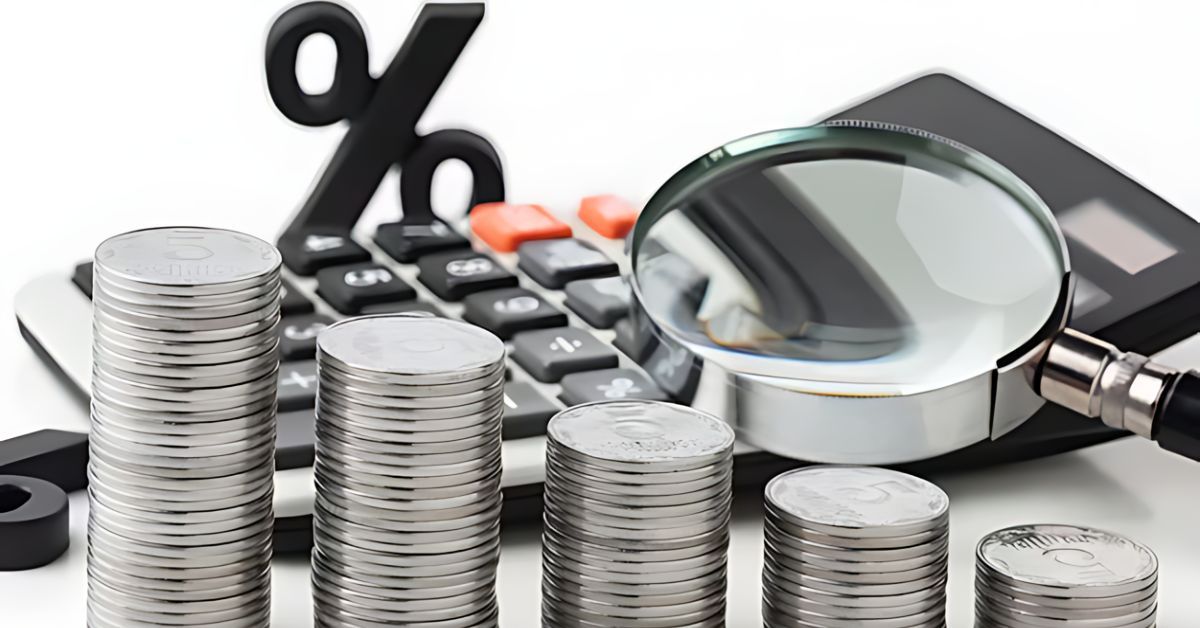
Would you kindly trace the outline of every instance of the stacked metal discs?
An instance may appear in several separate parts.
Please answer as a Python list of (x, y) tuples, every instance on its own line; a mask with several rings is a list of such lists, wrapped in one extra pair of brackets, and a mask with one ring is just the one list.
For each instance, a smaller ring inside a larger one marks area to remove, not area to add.
[(993, 533), (984, 538), (977, 547), (976, 606), (977, 628), (1015, 628), (1057, 626), (1085, 626), (1091, 628), (1148, 628), (1156, 624), (1157, 560), (1151, 549), (1116, 534), (1088, 528), (1062, 525), (1029, 525), (1010, 528)]
[(766, 488), (765, 554), (763, 615), (766, 627), (827, 627), (868, 626), (903, 628), (944, 626), (948, 554), (948, 496), (935, 485), (905, 474), (884, 469), (860, 467), (812, 467), (782, 474), (773, 479)]
[(278, 253), (270, 244), (235, 232), (194, 228), (162, 228), (129, 233), (106, 240), (97, 250), (94, 269), (94, 330), (89, 481), (88, 625), (94, 628), (133, 628), (145, 626), (265, 626), (269, 622), (272, 515), (280, 278)]
[(549, 627), (703, 627), (724, 625), (727, 553), (731, 490), (733, 430), (721, 420), (682, 406), (648, 401), (611, 401), (578, 406), (557, 414), (548, 426), (543, 549), (543, 624)]
[(454, 627), (496, 626), (495, 576), (499, 553), (501, 446), (505, 345), (486, 330), (449, 319), (393, 315), (352, 319), (330, 326), (318, 337), (318, 389), (313, 571), (316, 626), (375, 626), (386, 625)]

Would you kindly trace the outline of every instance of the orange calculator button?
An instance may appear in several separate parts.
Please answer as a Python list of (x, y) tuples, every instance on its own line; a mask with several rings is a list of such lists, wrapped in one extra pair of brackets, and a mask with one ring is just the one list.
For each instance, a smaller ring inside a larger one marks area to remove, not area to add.
[(493, 249), (500, 252), (514, 252), (522, 242), (528, 241), (571, 237), (572, 233), (571, 227), (556, 218), (542, 206), (529, 204), (512, 204), (497, 202), (476, 205), (470, 213), (470, 224), (473, 232)]
[(583, 198), (580, 204), (578, 214), (582, 221), (602, 236), (612, 239), (619, 239), (625, 237), (635, 224), (638, 213), (634, 206), (618, 196), (612, 195), (596, 195)]

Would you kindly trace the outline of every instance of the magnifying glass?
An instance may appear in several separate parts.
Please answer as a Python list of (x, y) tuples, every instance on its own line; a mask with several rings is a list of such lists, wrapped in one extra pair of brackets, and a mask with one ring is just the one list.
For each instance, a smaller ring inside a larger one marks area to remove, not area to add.
[(1047, 400), (1160, 443), (1165, 448), (1200, 460), (1200, 374), (1176, 372), (1067, 327), (1074, 283), (1065, 242), (1051, 211), (1030, 187), (998, 163), (956, 142), (917, 130), (882, 123), (841, 121), (820, 126), (769, 132), (731, 142), (692, 162), (663, 185), (644, 209), (630, 241), (636, 325), (686, 362), (694, 382), (693, 405), (728, 418), (744, 441), (772, 453), (817, 462), (888, 464), (924, 459), (1005, 434), (1025, 421)]

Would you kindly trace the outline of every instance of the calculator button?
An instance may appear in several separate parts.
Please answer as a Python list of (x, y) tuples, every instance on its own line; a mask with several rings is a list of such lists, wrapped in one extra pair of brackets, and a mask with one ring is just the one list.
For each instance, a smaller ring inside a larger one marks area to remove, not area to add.
[(582, 198), (578, 213), (581, 220), (597, 233), (609, 239), (623, 239), (633, 227), (636, 222), (638, 212), (634, 206), (618, 196), (612, 195), (598, 195)]
[(304, 315), (306, 316), (284, 317), (280, 323), (280, 331), (279, 348), (280, 358), (285, 361), (313, 359), (315, 355), (317, 335), (323, 330), (334, 322), (331, 318), (321, 315)]
[(499, 288), (517, 286), (518, 278), (486, 255), (468, 250), (464, 251), (454, 251), (428, 255), (417, 261), (420, 271), (419, 280), (437, 296), (446, 301), (458, 301), (472, 293)]
[(314, 306), (312, 302), (301, 293), (288, 281), (282, 279), (280, 310), (283, 315), (291, 315), (308, 314), (314, 310)]
[(485, 203), (474, 207), (470, 213), (470, 222), (473, 232), (491, 247), (499, 252), (514, 252), (521, 243), (533, 240), (567, 238), (573, 234), (570, 226), (556, 218), (544, 208), (538, 205), (523, 205), (503, 203)]
[(389, 269), (373, 263), (323, 268), (317, 275), (318, 288), (317, 293), (335, 309), (341, 313), (351, 315), (358, 314), (364, 306), (380, 303), (412, 300), (416, 298), (416, 291), (393, 274)]
[(432, 304), (420, 301), (406, 301), (404, 302), (380, 304), (365, 307), (362, 311), (363, 314), (381, 314), (404, 313), (424, 313), (438, 317), (446, 317), (444, 312)]
[(548, 421), (562, 408), (542, 395), (530, 384), (518, 382), (505, 385), (504, 394), (504, 410), (502, 428), (502, 440), (525, 438), (544, 435)]
[(440, 220), (429, 223), (407, 223), (403, 221), (380, 225), (375, 233), (374, 240), (383, 251), (400, 263), (410, 263), (427, 254), (448, 250), (466, 248), (470, 247), (470, 241)]
[(519, 259), (518, 267), (546, 288), (555, 289), (561, 288), (569, 281), (592, 277), (600, 277), (618, 274), (618, 265), (589, 243), (576, 239), (562, 239), (532, 241), (521, 244), (518, 249)]
[(369, 261), (370, 253), (344, 233), (310, 233), (308, 234), (286, 235), (279, 240), (278, 248), (285, 264), (294, 272), (300, 275), (311, 275), (325, 267)]
[(615, 347), (634, 361), (639, 363), (647, 358), (654, 347), (655, 341), (647, 329), (639, 329), (631, 316), (620, 320), (614, 325), (615, 338), (613, 343)]
[(278, 407), (281, 412), (311, 408), (315, 405), (315, 396), (317, 384), (317, 373), (315, 360), (281, 363), (279, 371), (278, 394)]
[(631, 295), (630, 287), (622, 277), (606, 277), (604, 278), (580, 280), (568, 283), (565, 288), (565, 305), (593, 327), (607, 329), (612, 327), (621, 319), (629, 315)]
[(464, 320), (489, 330), (501, 338), (506, 339), (518, 332), (533, 329), (567, 326), (567, 316), (549, 304), (536, 294), (523, 288), (508, 288), (477, 293), (467, 296), (464, 300)]
[(72, 282), (90, 299), (92, 298), (93, 288), (93, 262), (86, 262), (76, 266), (72, 276)]
[(536, 379), (543, 382), (556, 382), (569, 373), (614, 368), (618, 365), (618, 355), (608, 346), (597, 339), (590, 333), (581, 329), (565, 327), (563, 328), (521, 332), (513, 338), (513, 359)]
[(658, 386), (639, 372), (629, 369), (616, 368), (599, 371), (593, 371), (571, 374), (564, 377), (561, 382), (562, 392), (559, 398), (569, 406), (598, 401), (633, 399), (667, 401), (668, 397)]
[(314, 461), (315, 425), (315, 410), (310, 408), (306, 409), (279, 413), (277, 417), (276, 446), (276, 469), (289, 469), (311, 467)]

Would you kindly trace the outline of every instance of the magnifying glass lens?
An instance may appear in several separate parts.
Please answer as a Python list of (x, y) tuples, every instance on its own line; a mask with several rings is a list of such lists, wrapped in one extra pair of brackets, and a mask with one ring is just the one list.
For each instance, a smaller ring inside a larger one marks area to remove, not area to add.
[(1056, 314), (1068, 269), (1062, 238), (1047, 207), (1009, 171), (967, 148), (918, 132), (849, 126), (826, 126), (769, 133), (733, 142), (679, 172), (651, 201), (639, 223), (632, 246), (635, 282), (641, 306), (661, 330), (707, 357), (738, 361), (739, 372), (878, 387), (881, 394), (936, 388), (990, 371), (1039, 335)]

